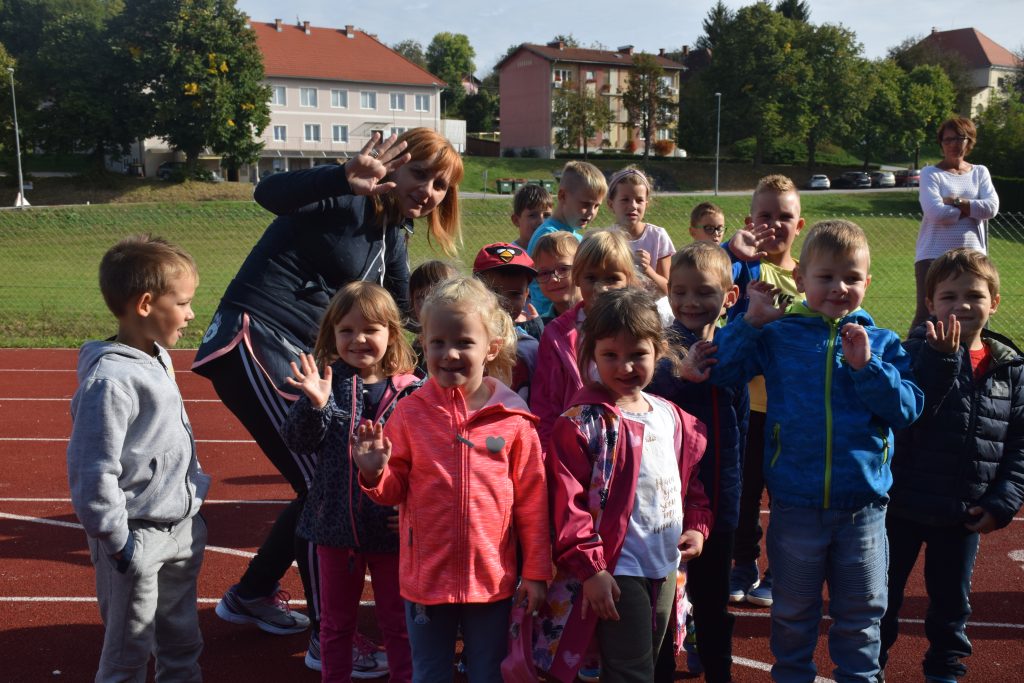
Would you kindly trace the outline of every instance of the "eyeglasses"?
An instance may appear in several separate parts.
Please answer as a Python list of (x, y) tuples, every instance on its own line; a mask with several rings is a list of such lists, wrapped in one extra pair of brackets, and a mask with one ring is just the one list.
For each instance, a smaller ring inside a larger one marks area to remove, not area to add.
[(725, 226), (706, 225), (702, 226), (699, 226), (706, 234), (711, 235), (715, 235), (724, 234), (725, 230)]
[(560, 265), (552, 270), (544, 270), (538, 271), (535, 280), (541, 284), (545, 284), (553, 278), (557, 280), (567, 279), (571, 273), (572, 266), (568, 265)]
[(952, 144), (957, 143), (964, 144), (968, 142), (969, 138), (965, 136), (958, 136), (954, 137), (943, 137), (941, 141), (944, 144)]

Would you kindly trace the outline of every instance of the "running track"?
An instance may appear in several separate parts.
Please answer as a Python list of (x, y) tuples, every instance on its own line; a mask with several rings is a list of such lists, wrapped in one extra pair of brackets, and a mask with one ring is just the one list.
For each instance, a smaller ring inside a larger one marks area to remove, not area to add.
[[(75, 350), (0, 350), (0, 639), (0, 682), (92, 681), (103, 635), (94, 598), (93, 575), (83, 534), (69, 505), (64, 456), (70, 427), (68, 404), (75, 387)], [(210, 528), (209, 545), (199, 585), (201, 623), (206, 643), (202, 664), (207, 681), (316, 681), (319, 677), (302, 664), (307, 635), (273, 636), (252, 628), (225, 624), (212, 611), (223, 590), (237, 579), (291, 491), (217, 399), (207, 381), (187, 371), (193, 352), (173, 352), (177, 375), (198, 440), (202, 465), (215, 479), (204, 511)], [(1024, 619), (1021, 615), (1024, 581), (1024, 520), (1019, 515), (1009, 528), (984, 538), (974, 581), (974, 612), (969, 632), (975, 647), (967, 679), (979, 682), (1024, 681)], [(737, 609), (734, 676), (737, 683), (770, 682), (767, 609)], [(926, 605), (919, 571), (906, 602), (903, 634), (894, 649), (886, 675), (892, 683), (921, 680), (919, 662), (926, 645), (921, 621)], [(832, 674), (824, 638), (816, 654), (822, 682)], [(282, 585), (302, 604), (297, 571), (293, 570)], [(370, 636), (377, 635), (370, 603), (362, 607), (363, 628)]]

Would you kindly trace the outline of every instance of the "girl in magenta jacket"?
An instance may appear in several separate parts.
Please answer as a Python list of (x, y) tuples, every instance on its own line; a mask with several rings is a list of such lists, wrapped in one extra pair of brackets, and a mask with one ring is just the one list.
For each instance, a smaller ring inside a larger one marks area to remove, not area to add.
[[(601, 681), (607, 683), (625, 680), (653, 680), (655, 663), (673, 609), (678, 562), (698, 556), (713, 521), (707, 498), (695, 473), (706, 443), (703, 425), (668, 402), (642, 391), (653, 377), (656, 360), (666, 351), (661, 321), (652, 297), (631, 287), (600, 295), (584, 323), (579, 365), (595, 364), (599, 380), (582, 388), (555, 423), (547, 461), (557, 574), (542, 608), (534, 654), (537, 664), (556, 680), (573, 681), (591, 637), (595, 632), (601, 656)], [(648, 662), (643, 654), (654, 653)]]

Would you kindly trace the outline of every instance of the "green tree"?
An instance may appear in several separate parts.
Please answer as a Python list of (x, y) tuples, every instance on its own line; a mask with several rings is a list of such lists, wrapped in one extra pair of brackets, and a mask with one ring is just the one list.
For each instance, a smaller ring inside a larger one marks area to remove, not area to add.
[(937, 128), (953, 111), (956, 96), (953, 85), (946, 74), (940, 67), (932, 65), (921, 65), (916, 67), (904, 78), (901, 125), (901, 146), (904, 151), (914, 151), (914, 167), (918, 169), (921, 144), (932, 139)]
[(442, 31), (434, 36), (426, 51), (426, 59), (429, 71), (446, 82), (447, 86), (441, 95), (442, 106), (447, 117), (458, 117), (461, 113), (461, 106), (465, 96), (462, 80), (465, 76), (475, 73), (475, 52), (466, 35)]
[(1024, 178), (1024, 102), (1016, 98), (1002, 98), (993, 102), (977, 116), (978, 138), (978, 145), (972, 152), (972, 160), (986, 165), (992, 174), (1020, 178)]
[(810, 8), (808, 3), (803, 0), (779, 0), (775, 6), (775, 11), (789, 19), (807, 23), (810, 19)]
[(554, 36), (550, 42), (556, 42), (560, 41), (564, 43), (565, 47), (570, 48), (580, 48), (582, 46), (578, 39), (571, 33), (567, 34), (558, 34)]
[(636, 129), (644, 141), (644, 161), (649, 160), (651, 144), (658, 128), (669, 127), (675, 120), (676, 107), (665, 79), (666, 73), (654, 57), (647, 54), (641, 53), (633, 56), (633, 66), (628, 73), (628, 84), (622, 100), (629, 126)]
[(240, 164), (255, 161), (262, 146), (256, 139), (269, 123), (269, 87), (263, 83), (264, 71), (254, 32), (246, 26), (245, 16), (235, 6), (233, 0), (128, 0), (124, 12), (111, 24), (116, 56), (131, 64), (133, 78), (131, 84), (139, 109), (152, 112), (152, 133), (165, 139), (172, 147), (185, 153), (189, 170), (194, 171), (200, 153), (206, 148), (222, 156), (230, 172)]
[(905, 74), (891, 59), (865, 62), (860, 94), (867, 106), (853, 118), (846, 141), (848, 148), (859, 150), (864, 160), (864, 170), (868, 169), (870, 161), (886, 151), (899, 148), (903, 138), (899, 123), (902, 117), (902, 94), (905, 83)]
[(689, 78), (681, 90), (677, 136), (677, 142), (680, 148), (696, 154), (709, 154), (715, 151), (717, 120), (717, 101), (714, 95), (715, 89), (708, 83), (707, 72), (701, 72)]
[(398, 42), (391, 48), (410, 61), (427, 70), (427, 62), (425, 53), (422, 44), (415, 40), (409, 39)]
[(928, 65), (938, 66), (944, 71), (953, 85), (955, 93), (955, 110), (965, 115), (970, 115), (971, 97), (974, 90), (968, 67), (964, 59), (959, 53), (949, 50), (943, 51), (933, 42), (924, 42), (924, 37), (918, 36), (908, 38), (888, 51), (888, 57), (896, 62), (904, 72), (909, 73), (917, 66)]
[(570, 80), (555, 92), (552, 105), (552, 125), (558, 129), (556, 133), (556, 142), (561, 149), (574, 150), (582, 148), (585, 159), (588, 154), (588, 142), (600, 131), (605, 131), (612, 121), (612, 114), (605, 97), (598, 94), (592, 94), (580, 89)]
[(697, 49), (709, 49), (713, 51), (720, 40), (728, 31), (730, 26), (736, 15), (726, 6), (722, 0), (718, 0), (715, 5), (710, 8), (702, 23), (703, 34), (697, 39), (696, 44)]
[(468, 95), (464, 98), (462, 105), (462, 113), (466, 121), (467, 131), (472, 132), (491, 132), (496, 130), (499, 107), (498, 95), (492, 90), (485, 88), (480, 89), (476, 94)]

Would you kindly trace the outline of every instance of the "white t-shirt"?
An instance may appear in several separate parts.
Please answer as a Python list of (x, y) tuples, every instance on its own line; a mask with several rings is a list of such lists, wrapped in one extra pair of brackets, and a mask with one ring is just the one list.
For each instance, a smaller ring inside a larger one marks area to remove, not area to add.
[[(664, 228), (651, 224), (645, 224), (644, 230), (639, 238), (630, 241), (630, 247), (634, 252), (639, 249), (646, 250), (650, 254), (652, 266), (656, 264), (661, 258), (670, 257), (676, 252), (673, 242)], [(628, 238), (629, 234), (623, 231)]]
[(624, 419), (641, 423), (644, 427), (644, 442), (634, 502), (623, 547), (614, 571), (614, 575), (643, 577), (651, 579), (662, 579), (678, 567), (680, 559), (678, 544), (683, 528), (682, 488), (674, 445), (675, 421), (671, 408), (661, 400), (643, 393), (652, 409), (645, 413), (621, 412)]

